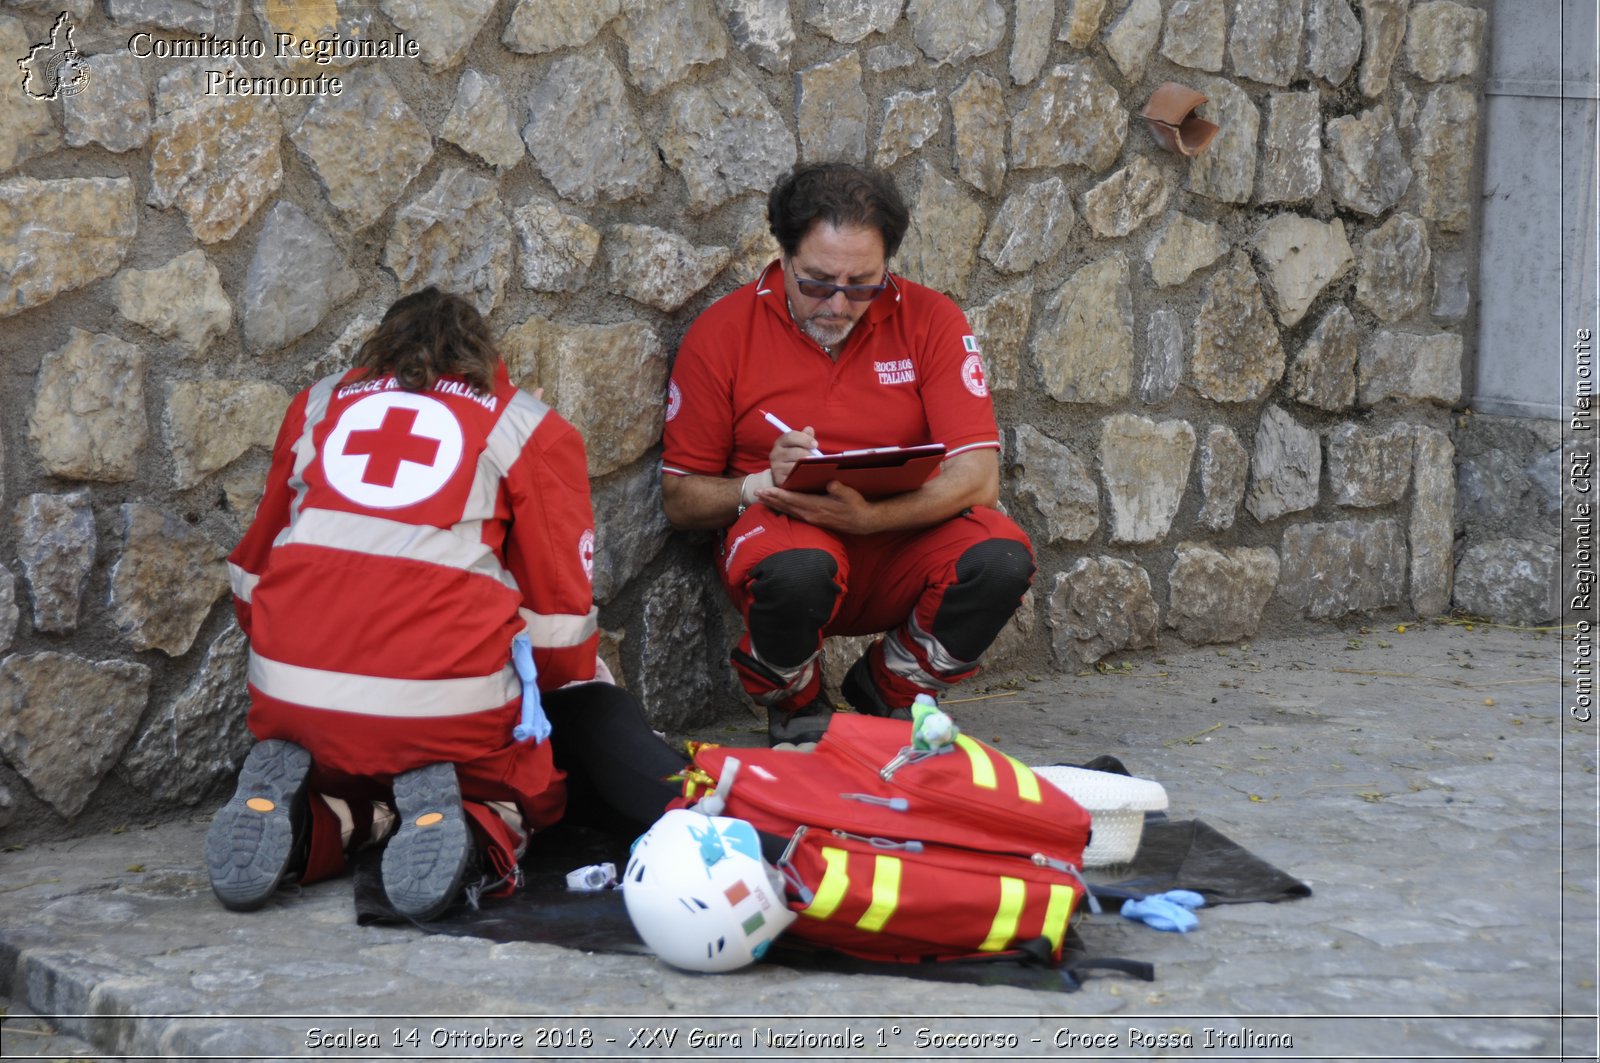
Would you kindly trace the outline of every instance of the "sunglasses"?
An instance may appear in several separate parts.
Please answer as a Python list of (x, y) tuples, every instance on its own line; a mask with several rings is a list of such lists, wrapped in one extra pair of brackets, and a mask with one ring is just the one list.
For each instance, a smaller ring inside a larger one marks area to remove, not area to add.
[(802, 277), (794, 277), (799, 292), (809, 298), (824, 301), (831, 298), (836, 293), (843, 293), (847, 300), (860, 303), (872, 301), (885, 291), (888, 285), (888, 278), (886, 273), (884, 280), (877, 284), (849, 284), (843, 285)]

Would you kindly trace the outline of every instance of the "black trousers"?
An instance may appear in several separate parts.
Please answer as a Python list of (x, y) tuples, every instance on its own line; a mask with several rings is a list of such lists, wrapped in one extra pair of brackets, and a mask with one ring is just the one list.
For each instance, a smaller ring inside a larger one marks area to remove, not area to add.
[(665, 781), (688, 766), (688, 758), (659, 739), (649, 726), (639, 702), (629, 691), (611, 684), (595, 682), (548, 692), (541, 699), (552, 728), (550, 740), (555, 764), (568, 774), (568, 801), (564, 821), (616, 831), (641, 832), (658, 819), (670, 801), (682, 794), (680, 785)]

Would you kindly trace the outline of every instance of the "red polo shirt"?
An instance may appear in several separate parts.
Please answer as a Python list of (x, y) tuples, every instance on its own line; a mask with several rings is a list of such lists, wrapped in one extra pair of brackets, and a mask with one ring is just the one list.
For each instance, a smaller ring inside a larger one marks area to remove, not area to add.
[(670, 381), (664, 435), (663, 472), (670, 475), (739, 475), (765, 470), (778, 432), (761, 414), (766, 410), (797, 430), (813, 425), (819, 448), (826, 452), (873, 447), (945, 443), (950, 456), (970, 449), (999, 448), (998, 432), (977, 341), (961, 310), (949, 298), (929, 288), (891, 275), (890, 286), (858, 321), (837, 363), (796, 325), (788, 311), (781, 265), (775, 261), (753, 282), (718, 300), (695, 320), (681, 344)]

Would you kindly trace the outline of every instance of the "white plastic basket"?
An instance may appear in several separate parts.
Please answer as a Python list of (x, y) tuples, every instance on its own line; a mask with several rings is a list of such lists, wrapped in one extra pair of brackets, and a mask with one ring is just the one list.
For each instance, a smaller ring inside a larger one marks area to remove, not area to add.
[(1091, 814), (1092, 839), (1084, 854), (1084, 867), (1098, 867), (1128, 862), (1136, 853), (1141, 836), (1146, 811), (1166, 810), (1169, 801), (1163, 786), (1155, 781), (1064, 765), (1033, 767), (1035, 774), (1069, 795)]

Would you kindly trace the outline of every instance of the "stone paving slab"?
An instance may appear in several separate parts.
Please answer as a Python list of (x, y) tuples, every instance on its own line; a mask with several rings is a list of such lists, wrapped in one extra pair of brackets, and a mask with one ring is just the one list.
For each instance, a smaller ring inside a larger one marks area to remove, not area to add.
[(1315, 889), (1311, 899), (1206, 909), (1190, 935), (1163, 934), (1108, 914), (1089, 917), (1079, 929), (1094, 951), (1154, 962), (1155, 983), (1098, 975), (1076, 993), (756, 967), (724, 977), (680, 974), (652, 959), (356, 925), (347, 881), (286, 892), (257, 914), (229, 914), (211, 897), (200, 858), (204, 815), (0, 853), (0, 992), (9, 997), (0, 1050), (5, 1058), (792, 1058), (1596, 1059), (1597, 907), (1596, 730), (1562, 714), (1558, 635), (1492, 627), (1428, 624), (1163, 653), (1080, 675), (1018, 676), (948, 705), (964, 728), (1030, 763), (1071, 762), (1110, 752), (1167, 788), (1173, 818), (1200, 818)]

